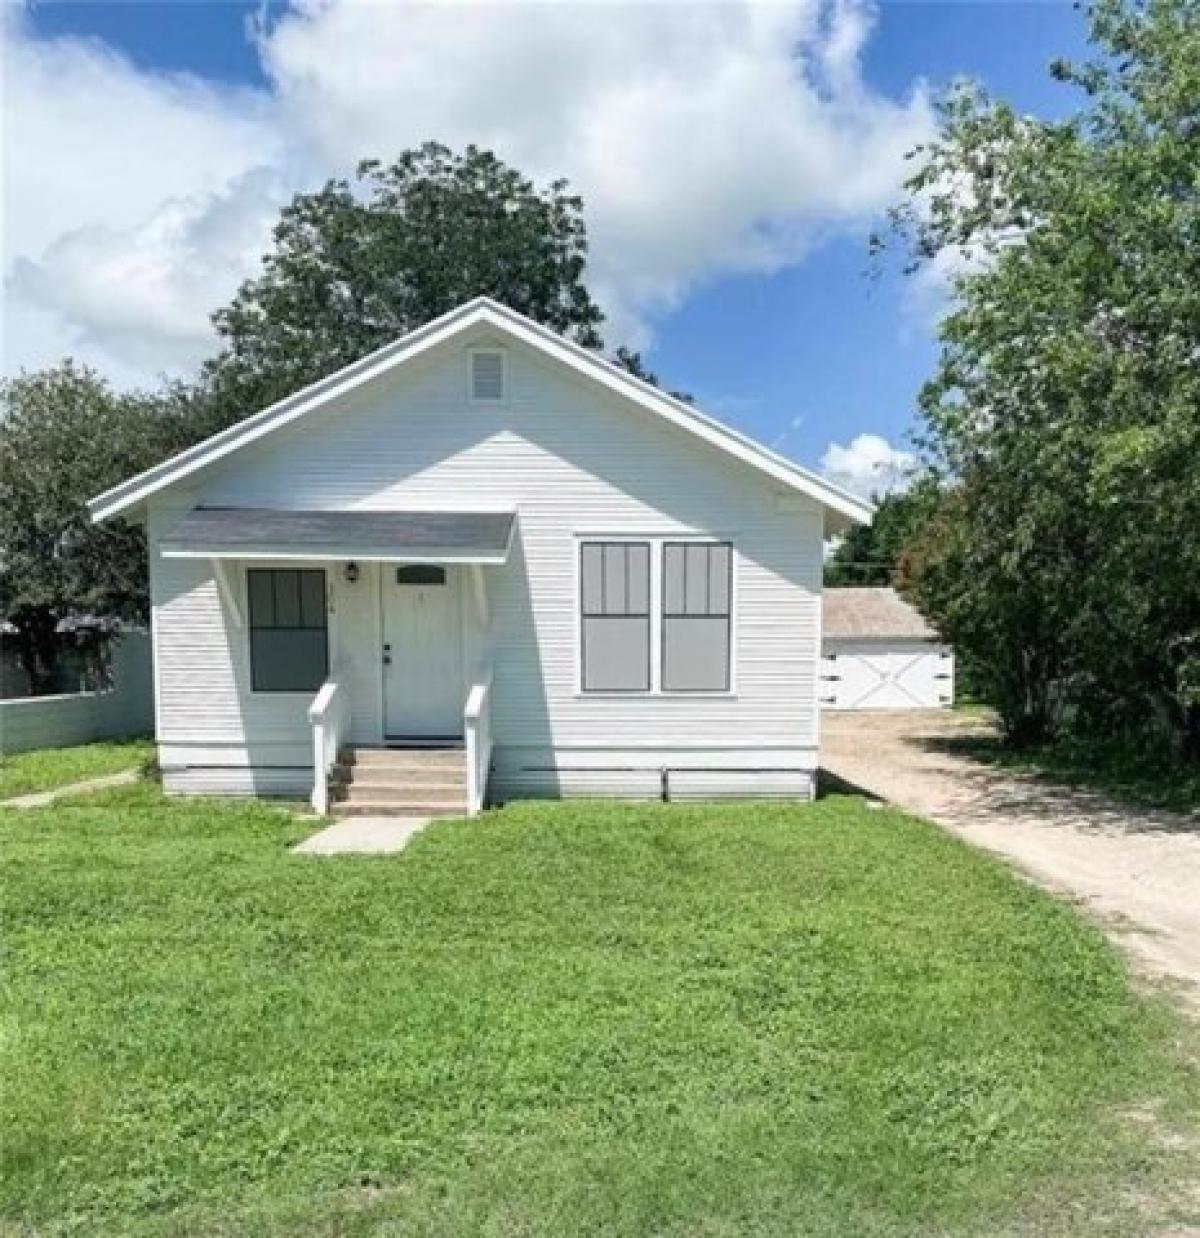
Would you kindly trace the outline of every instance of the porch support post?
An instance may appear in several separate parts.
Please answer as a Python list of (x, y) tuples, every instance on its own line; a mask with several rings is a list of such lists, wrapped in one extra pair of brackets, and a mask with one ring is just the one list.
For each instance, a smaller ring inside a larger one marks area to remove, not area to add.
[(491, 666), (491, 636), (489, 624), (486, 582), (483, 565), (474, 563), (469, 566), (470, 590), (473, 605), (473, 633), (471, 644), (474, 665), (472, 669), (476, 676), (489, 674)]
[(474, 596), (477, 616), (481, 630), (486, 631), (487, 627), (487, 602), (486, 587), (482, 565), (478, 563), (470, 564), (471, 571), (472, 591)]

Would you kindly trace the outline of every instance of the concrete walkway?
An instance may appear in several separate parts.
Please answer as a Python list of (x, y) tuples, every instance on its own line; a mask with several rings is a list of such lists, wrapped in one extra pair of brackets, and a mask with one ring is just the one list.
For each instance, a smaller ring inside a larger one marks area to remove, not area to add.
[(1099, 918), (1111, 936), (1153, 972), (1183, 982), (1185, 998), (1200, 1010), (1200, 817), (1129, 807), (1095, 791), (1058, 785), (975, 761), (964, 751), (963, 740), (989, 732), (987, 722), (946, 712), (906, 713), (828, 713), (822, 719), (821, 765), (836, 778), (937, 822), (972, 843), (1002, 855), (1046, 887), (1079, 900)]
[(305, 840), (294, 848), (294, 852), (313, 855), (382, 854), (398, 852), (428, 824), (428, 818), (410, 817), (361, 816), (338, 820)]
[(136, 782), (140, 776), (140, 771), (137, 767), (113, 774), (77, 782), (49, 790), (17, 796), (0, 801), (0, 808), (12, 808), (25, 809), (45, 807), (63, 798)]

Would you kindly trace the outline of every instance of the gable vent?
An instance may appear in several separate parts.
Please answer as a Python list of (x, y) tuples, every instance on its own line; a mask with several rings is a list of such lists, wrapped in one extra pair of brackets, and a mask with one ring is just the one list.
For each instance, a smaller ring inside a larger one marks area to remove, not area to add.
[(471, 383), (472, 399), (479, 401), (498, 401), (504, 399), (504, 373), (503, 354), (498, 351), (476, 351), (471, 354)]

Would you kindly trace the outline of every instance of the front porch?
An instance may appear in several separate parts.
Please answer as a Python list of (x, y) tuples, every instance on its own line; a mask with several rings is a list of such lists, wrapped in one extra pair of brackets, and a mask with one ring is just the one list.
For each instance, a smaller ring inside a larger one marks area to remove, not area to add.
[(189, 513), (163, 543), (163, 557), (209, 559), (234, 644), (243, 647), (246, 695), (256, 709), (269, 708), (290, 731), (299, 724), (310, 730), (312, 762), (311, 804), (317, 813), (431, 815), (478, 813), (486, 800), (492, 753), (490, 715), (491, 649), (487, 574), (507, 562), (516, 527), (513, 513), (326, 512), (199, 508)]

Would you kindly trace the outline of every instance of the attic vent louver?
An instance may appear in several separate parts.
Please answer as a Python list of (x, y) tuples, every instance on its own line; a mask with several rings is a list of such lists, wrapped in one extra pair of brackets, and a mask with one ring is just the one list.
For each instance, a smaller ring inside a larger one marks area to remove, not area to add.
[(471, 384), (472, 398), (477, 401), (501, 401), (504, 397), (504, 373), (503, 354), (498, 351), (479, 350), (471, 353)]

